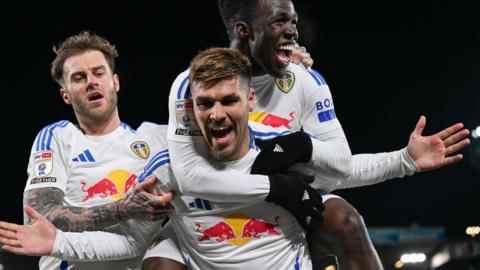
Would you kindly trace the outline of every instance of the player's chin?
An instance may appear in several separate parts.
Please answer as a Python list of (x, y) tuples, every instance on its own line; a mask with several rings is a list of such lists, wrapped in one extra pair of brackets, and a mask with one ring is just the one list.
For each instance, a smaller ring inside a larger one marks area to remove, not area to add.
[(279, 61), (277, 58), (275, 62), (274, 60), (274, 65), (272, 65), (270, 73), (275, 74), (276, 77), (278, 77), (284, 74), (286, 69), (290, 63), (290, 61)]

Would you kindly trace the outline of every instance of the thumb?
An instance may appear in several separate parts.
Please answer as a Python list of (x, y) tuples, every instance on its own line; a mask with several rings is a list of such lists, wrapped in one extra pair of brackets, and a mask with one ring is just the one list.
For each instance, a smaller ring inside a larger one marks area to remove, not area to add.
[(155, 177), (157, 176), (152, 175), (146, 180), (140, 184), (137, 185), (137, 189), (140, 190), (148, 190), (154, 186), (157, 182), (159, 180)]
[(416, 135), (421, 136), (421, 135), (426, 124), (426, 120), (425, 116), (422, 115), (418, 121), (414, 130), (412, 133), (412, 135)]
[(34, 209), (32, 207), (28, 205), (24, 205), (24, 209), (28, 216), (32, 218), (32, 219), (36, 221), (37, 220), (43, 216)]
[(174, 192), (172, 191), (169, 192), (159, 197), (159, 199), (162, 205), (164, 205), (164, 206), (172, 200), (174, 196)]

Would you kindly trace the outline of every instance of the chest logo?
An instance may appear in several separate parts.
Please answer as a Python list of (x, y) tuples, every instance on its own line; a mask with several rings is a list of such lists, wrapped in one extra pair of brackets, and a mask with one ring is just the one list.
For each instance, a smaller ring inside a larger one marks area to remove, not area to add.
[(73, 162), (95, 162), (95, 159), (91, 153), (87, 148), (86, 150), (85, 150), (72, 159)]
[(150, 151), (148, 144), (144, 141), (135, 141), (137, 142), (133, 142), (130, 147), (134, 154), (141, 158), (146, 159), (149, 157)]
[(295, 81), (295, 77), (294, 73), (287, 71), (282, 76), (275, 79), (276, 86), (282, 91), (282, 92), (287, 93), (293, 88)]
[(200, 235), (198, 239), (199, 242), (204, 241), (221, 242), (226, 241), (232, 245), (239, 246), (245, 244), (251, 240), (274, 235), (280, 235), (283, 233), (277, 228), (280, 224), (280, 217), (276, 216), (273, 223), (260, 219), (249, 217), (242, 213), (233, 213), (225, 218), (224, 220), (210, 226), (204, 227), (204, 224), (195, 224), (195, 231)]

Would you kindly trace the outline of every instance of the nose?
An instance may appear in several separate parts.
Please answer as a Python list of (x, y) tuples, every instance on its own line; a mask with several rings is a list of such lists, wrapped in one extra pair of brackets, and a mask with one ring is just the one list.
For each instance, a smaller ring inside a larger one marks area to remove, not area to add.
[(88, 74), (87, 77), (88, 88), (90, 88), (94, 86), (97, 86), (99, 82), (98, 81), (99, 79), (95, 76), (92, 74)]
[(285, 27), (284, 34), (286, 38), (286, 39), (290, 39), (296, 42), (298, 38), (298, 33), (296, 25), (292, 23), (287, 23)]
[(222, 105), (218, 102), (216, 102), (212, 108), (210, 115), (210, 119), (214, 121), (219, 122), (223, 121), (226, 117), (226, 114), (224, 109)]

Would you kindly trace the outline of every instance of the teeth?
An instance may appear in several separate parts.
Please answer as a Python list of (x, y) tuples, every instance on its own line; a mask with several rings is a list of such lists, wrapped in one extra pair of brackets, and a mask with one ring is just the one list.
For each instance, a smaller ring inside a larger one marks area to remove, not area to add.
[(279, 47), (279, 49), (284, 50), (292, 51), (294, 49), (294, 45), (283, 45)]
[(213, 128), (212, 129), (212, 130), (219, 131), (223, 131), (228, 129), (228, 127), (215, 127)]

